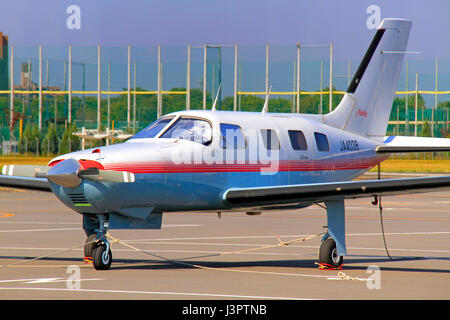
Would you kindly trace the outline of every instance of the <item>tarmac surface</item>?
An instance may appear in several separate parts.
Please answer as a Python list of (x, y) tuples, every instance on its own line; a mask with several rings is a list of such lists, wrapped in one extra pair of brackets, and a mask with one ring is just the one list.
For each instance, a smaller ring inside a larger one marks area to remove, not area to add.
[(113, 263), (109, 271), (96, 271), (91, 264), (83, 263), (83, 247), (86, 237), (81, 225), (81, 216), (64, 206), (52, 193), (0, 188), (0, 300), (89, 300), (93, 299), (198, 300), (321, 299), (404, 300), (429, 299), (446, 300), (450, 298), (450, 191), (387, 197), (382, 198), (383, 219), (387, 250), (384, 245), (378, 207), (371, 204), (372, 199), (346, 200), (347, 253), (342, 270), (319, 270), (316, 264), (321, 236), (280, 247), (280, 243), (322, 233), (326, 222), (326, 211), (318, 205), (299, 210), (265, 212), (256, 216), (249, 216), (244, 213), (222, 213), (220, 219), (216, 213), (164, 213), (162, 230), (110, 230), (111, 235), (121, 241), (112, 245)]

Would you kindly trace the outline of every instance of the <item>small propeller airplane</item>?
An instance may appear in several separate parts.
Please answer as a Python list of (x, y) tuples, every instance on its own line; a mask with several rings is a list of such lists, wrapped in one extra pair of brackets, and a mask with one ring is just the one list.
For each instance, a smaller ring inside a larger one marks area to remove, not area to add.
[(109, 269), (112, 262), (110, 243), (106, 235), (108, 229), (161, 229), (163, 212), (190, 211), (223, 212), (232, 211), (252, 212), (265, 210), (302, 208), (322, 202), (327, 212), (327, 230), (319, 250), (319, 261), (339, 268), (346, 254), (345, 231), (345, 199), (434, 191), (450, 188), (450, 176), (353, 181), (357, 177), (386, 159), (393, 153), (450, 151), (450, 139), (393, 136), (385, 137), (388, 121), (412, 23), (402, 19), (384, 19), (378, 28), (344, 96), (336, 109), (326, 115), (269, 113), (267, 109), (267, 97), (262, 112), (238, 112), (213, 110), (193, 110), (177, 112), (165, 115), (123, 143), (84, 150), (61, 155), (51, 160), (47, 166), (7, 165), (2, 168), (1, 185), (50, 190), (68, 207), (81, 214), (86, 235), (85, 256), (92, 257), (94, 267), (99, 270)]

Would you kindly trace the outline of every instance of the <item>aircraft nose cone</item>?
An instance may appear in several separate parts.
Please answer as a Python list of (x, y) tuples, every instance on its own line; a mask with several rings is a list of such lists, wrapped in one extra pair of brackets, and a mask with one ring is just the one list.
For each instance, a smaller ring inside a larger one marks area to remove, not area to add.
[(67, 159), (57, 164), (48, 171), (47, 175), (47, 179), (63, 187), (75, 188), (80, 185), (81, 179), (78, 175), (78, 170), (82, 167), (78, 161), (74, 159)]

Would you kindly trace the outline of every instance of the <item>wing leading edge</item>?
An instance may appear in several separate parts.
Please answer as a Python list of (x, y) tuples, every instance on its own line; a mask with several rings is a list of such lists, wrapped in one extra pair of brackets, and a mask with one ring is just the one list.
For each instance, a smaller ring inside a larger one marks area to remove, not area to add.
[(377, 180), (357, 181), (324, 183), (254, 188), (231, 188), (226, 191), (223, 196), (224, 201), (232, 207), (247, 207), (298, 204), (303, 203), (322, 202), (332, 200), (340, 200), (356, 198), (402, 194), (430, 192), (446, 189), (450, 189), (450, 176), (440, 176), (436, 177), (431, 177), (409, 178)]

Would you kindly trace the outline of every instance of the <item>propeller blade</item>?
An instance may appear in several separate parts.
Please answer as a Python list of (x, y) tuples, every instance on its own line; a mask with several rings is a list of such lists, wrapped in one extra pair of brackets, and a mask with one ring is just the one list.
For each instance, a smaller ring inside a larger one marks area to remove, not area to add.
[(51, 167), (39, 165), (4, 165), (2, 168), (2, 174), (4, 175), (13, 176), (30, 177), (35, 178), (33, 177), (38, 177), (42, 175), (45, 175), (51, 168)]
[(59, 163), (52, 167), (35, 165), (4, 165), (2, 169), (2, 174), (11, 176), (47, 178), (49, 180), (64, 187), (74, 188), (80, 185), (82, 179), (88, 179), (93, 181), (106, 182), (131, 183), (135, 181), (135, 175), (132, 173), (124, 171), (103, 170), (93, 167), (84, 170), (78, 161), (74, 159), (68, 159)]

